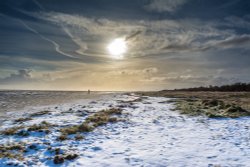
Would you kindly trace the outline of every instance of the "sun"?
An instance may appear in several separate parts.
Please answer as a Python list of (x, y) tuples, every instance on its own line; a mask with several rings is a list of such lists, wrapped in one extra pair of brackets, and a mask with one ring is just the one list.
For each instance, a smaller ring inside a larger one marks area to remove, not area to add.
[(112, 56), (113, 58), (118, 59), (122, 59), (127, 50), (127, 45), (125, 39), (121, 38), (116, 38), (118, 39), (115, 39), (109, 44), (107, 48), (109, 52)]

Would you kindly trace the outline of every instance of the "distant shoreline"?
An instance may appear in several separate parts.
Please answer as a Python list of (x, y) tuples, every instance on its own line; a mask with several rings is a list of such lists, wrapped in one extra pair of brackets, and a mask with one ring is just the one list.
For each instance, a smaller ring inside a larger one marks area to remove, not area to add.
[[(9, 92), (7, 91), (11, 92), (9, 91), (23, 92), (30, 92), (34, 91), (39, 92), (88, 92), (86, 91), (74, 91), (68, 90), (70, 91), (66, 90), (61, 90), (63, 91), (59, 90), (16, 90), (10, 89), (12, 90), (4, 89), (0, 89), (0, 92)], [(92, 91), (95, 92), (99, 92), (97, 91)]]
[(43, 91), (21, 90), (15, 91), (13, 90), (9, 91), (5, 90), (7, 91), (0, 91), (0, 115), (3, 116), (8, 112), (11, 112), (26, 109), (24, 108), (32, 107), (43, 106), (70, 103), (72, 103), (76, 101), (87, 99), (96, 99), (104, 95), (109, 94), (116, 93), (118, 92), (99, 92), (95, 91), (88, 94), (87, 91)]

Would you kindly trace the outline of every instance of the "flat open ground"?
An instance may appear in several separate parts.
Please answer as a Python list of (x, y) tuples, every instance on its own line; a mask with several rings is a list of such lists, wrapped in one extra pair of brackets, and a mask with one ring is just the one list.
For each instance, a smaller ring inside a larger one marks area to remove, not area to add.
[(15, 113), (7, 120), (3, 123), (0, 129), (0, 166), (48, 166), (94, 166), (98, 167), (109, 166), (145, 166), (152, 167), (175, 166), (179, 167), (186, 166), (197, 166), (222, 167), (227, 166), (234, 167), (238, 166), (245, 167), (249, 166), (250, 152), (250, 133), (249, 131), (250, 117), (230, 118), (219, 118), (213, 119), (203, 115), (191, 116), (175, 111), (176, 105), (171, 102), (177, 100), (174, 98), (145, 96), (134, 94), (110, 94), (97, 99), (82, 100), (82, 102), (56, 105), (43, 108), (35, 108), (31, 111)]

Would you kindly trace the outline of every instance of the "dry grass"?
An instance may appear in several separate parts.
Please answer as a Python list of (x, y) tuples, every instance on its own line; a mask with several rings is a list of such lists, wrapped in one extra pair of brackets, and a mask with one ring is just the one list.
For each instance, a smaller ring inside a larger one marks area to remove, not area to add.
[(75, 136), (75, 140), (83, 140), (84, 138), (84, 136), (79, 134), (78, 134), (76, 135)]
[(85, 122), (92, 125), (92, 126), (97, 127), (108, 123), (109, 122), (114, 122), (118, 121), (118, 119), (114, 117), (111, 116), (114, 115), (120, 115), (122, 110), (119, 108), (113, 108), (106, 110), (102, 110), (88, 117)]
[(49, 133), (49, 128), (53, 126), (53, 125), (45, 121), (41, 122), (40, 124), (36, 124), (32, 125), (27, 128), (28, 131), (36, 131)]
[(148, 96), (158, 96), (172, 98), (178, 98), (170, 101), (171, 102), (175, 102), (179, 111), (184, 114), (195, 115), (206, 115), (210, 117), (231, 117), (250, 116), (250, 92), (207, 92), (209, 91), (203, 92), (181, 91), (161, 91), (157, 92), (141, 92), (137, 94)]
[(26, 118), (20, 118), (15, 120), (16, 123), (22, 123), (33, 119), (29, 117)]
[(76, 125), (64, 128), (60, 130), (62, 134), (67, 136), (68, 135), (75, 134), (83, 132), (89, 132), (93, 131), (96, 127), (103, 125), (104, 125), (110, 122), (113, 123), (118, 121), (118, 119), (112, 116), (115, 115), (120, 115), (122, 110), (119, 108), (110, 108), (112, 109), (103, 110), (99, 111), (92, 115), (88, 117), (87, 117), (85, 121), (79, 125)]
[(20, 130), (24, 128), (24, 126), (16, 126), (14, 127), (13, 127), (6, 129), (2, 131), (1, 130), (1, 134), (6, 135), (14, 135)]
[(186, 99), (180, 99), (180, 100), (176, 102), (176, 106), (175, 110), (181, 111), (180, 112), (180, 113), (194, 116), (201, 115), (205, 115), (211, 118), (224, 117), (228, 117), (235, 118), (243, 116), (250, 116), (250, 112), (249, 112), (234, 104), (224, 103), (224, 101), (218, 100), (212, 99), (214, 100), (204, 100), (196, 99), (198, 100), (189, 101)]
[(50, 111), (44, 110), (46, 111), (42, 111), (30, 114), (30, 117), (35, 117), (44, 115), (49, 114), (52, 112)]
[(81, 125), (76, 125), (64, 128), (60, 130), (62, 134), (66, 136), (68, 135), (75, 134), (79, 132), (90, 132), (94, 130), (94, 127), (90, 125), (89, 125), (84, 122), (85, 123), (79, 124)]
[[(39, 124), (35, 124), (28, 126), (24, 127), (26, 126), (17, 126), (6, 129), (2, 131), (1, 130), (1, 134), (6, 135), (11, 135), (28, 136), (29, 134), (29, 132), (33, 131), (49, 133), (49, 131), (50, 133), (49, 128), (56, 125), (53, 125), (45, 121), (44, 121)], [(28, 130), (25, 130), (26, 129)]]
[(25, 147), (21, 144), (15, 143), (17, 144), (5, 145), (0, 145), (0, 158), (5, 158), (16, 159), (21, 161), (24, 160), (23, 154), (25, 150)]
[(56, 139), (59, 141), (63, 141), (68, 139), (67, 135), (62, 134)]
[(65, 160), (73, 160), (77, 158), (79, 156), (76, 154), (70, 154), (66, 155), (62, 156), (64, 155), (57, 155), (55, 156), (53, 161), (55, 165), (56, 164), (61, 164), (65, 162)]

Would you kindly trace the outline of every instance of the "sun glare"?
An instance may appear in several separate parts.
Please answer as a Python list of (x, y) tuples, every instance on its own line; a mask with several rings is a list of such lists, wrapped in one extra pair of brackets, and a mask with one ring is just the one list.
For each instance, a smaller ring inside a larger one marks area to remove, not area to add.
[(126, 52), (127, 48), (126, 41), (122, 38), (118, 38), (114, 40), (113, 40), (108, 46), (107, 48), (109, 52), (113, 57), (114, 58), (118, 59), (122, 59), (125, 52)]

